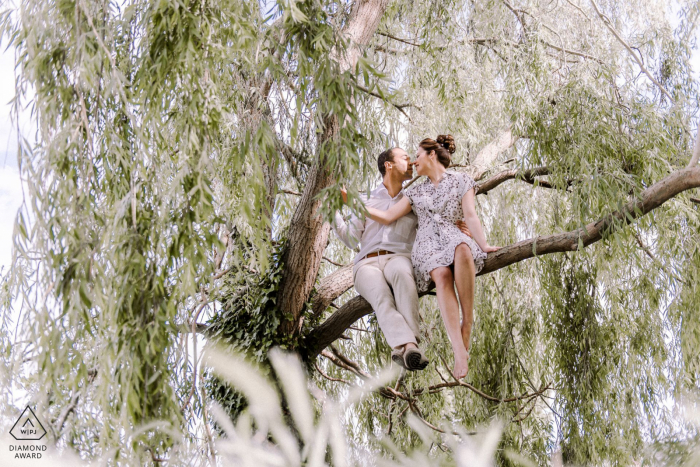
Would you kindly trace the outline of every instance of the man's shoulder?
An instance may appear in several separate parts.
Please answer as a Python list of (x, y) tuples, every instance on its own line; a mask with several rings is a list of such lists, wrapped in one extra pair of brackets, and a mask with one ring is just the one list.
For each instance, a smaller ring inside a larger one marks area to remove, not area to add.
[(373, 188), (370, 192), (363, 196), (366, 203), (380, 200), (387, 199), (389, 196), (387, 191), (383, 184), (380, 183), (377, 187)]
[(376, 197), (384, 195), (388, 195), (387, 189), (386, 188), (383, 183), (380, 183), (372, 189), (369, 193), (370, 197)]

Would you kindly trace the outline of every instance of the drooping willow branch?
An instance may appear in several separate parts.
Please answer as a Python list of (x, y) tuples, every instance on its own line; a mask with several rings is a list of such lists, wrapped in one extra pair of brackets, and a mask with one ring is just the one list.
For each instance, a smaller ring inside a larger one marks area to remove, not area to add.
[(613, 26), (611, 20), (601, 12), (595, 0), (590, 0), (597, 14), (601, 19), (605, 25), (630, 54), (639, 66), (641, 70), (661, 91), (669, 100), (672, 104), (676, 102), (669, 93), (653, 76), (646, 68), (640, 58), (634, 52), (630, 46), (621, 36)]
[(356, 85), (357, 89), (358, 89), (370, 95), (390, 104), (398, 110), (405, 116), (406, 116), (408, 120), (412, 122), (412, 120), (408, 114), (404, 110), (404, 108), (413, 106), (418, 107), (411, 103), (397, 104), (378, 93), (372, 91), (360, 85)]

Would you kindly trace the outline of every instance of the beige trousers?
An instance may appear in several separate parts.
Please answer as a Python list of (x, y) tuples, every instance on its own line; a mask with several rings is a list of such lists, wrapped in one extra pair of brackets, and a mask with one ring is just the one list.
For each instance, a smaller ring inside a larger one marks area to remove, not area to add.
[(367, 300), (374, 310), (380, 327), (390, 347), (394, 348), (410, 342), (416, 344), (420, 341), (419, 336), (419, 329), (418, 296), (413, 273), (413, 267), (409, 257), (393, 254), (364, 259), (354, 266), (354, 286), (358, 293)]

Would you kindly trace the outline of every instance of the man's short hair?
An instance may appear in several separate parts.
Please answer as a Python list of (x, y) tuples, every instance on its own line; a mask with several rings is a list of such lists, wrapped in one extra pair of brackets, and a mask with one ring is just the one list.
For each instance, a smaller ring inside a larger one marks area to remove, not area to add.
[(397, 148), (391, 148), (386, 150), (379, 155), (377, 160), (379, 172), (381, 173), (382, 177), (385, 176), (386, 172), (385, 162), (394, 162), (393, 150)]

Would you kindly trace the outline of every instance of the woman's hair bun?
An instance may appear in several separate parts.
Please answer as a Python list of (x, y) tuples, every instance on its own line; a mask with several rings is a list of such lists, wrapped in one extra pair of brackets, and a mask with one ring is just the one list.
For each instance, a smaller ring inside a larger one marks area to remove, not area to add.
[(436, 140), (438, 144), (445, 148), (452, 155), (456, 150), (454, 138), (452, 135), (439, 135)]

